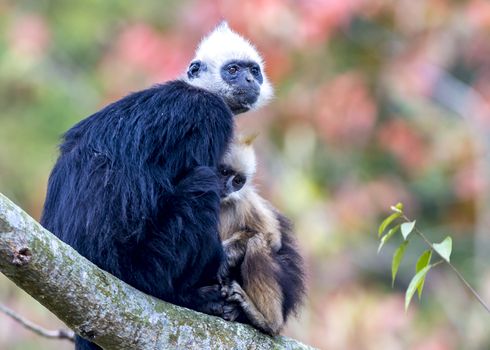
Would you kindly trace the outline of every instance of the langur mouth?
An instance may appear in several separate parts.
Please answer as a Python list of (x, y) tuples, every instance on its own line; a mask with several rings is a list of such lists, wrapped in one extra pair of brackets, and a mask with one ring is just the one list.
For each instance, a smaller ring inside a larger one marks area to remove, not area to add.
[(236, 86), (232, 88), (232, 89), (225, 99), (232, 112), (236, 115), (242, 113), (246, 112), (253, 108), (259, 97), (260, 93), (260, 89), (253, 88), (249, 87), (245, 88)]
[(232, 108), (232, 112), (235, 114), (238, 114), (246, 112), (250, 110), (251, 108), (251, 106), (249, 105), (244, 105), (246, 106), (235, 107), (237, 108)]
[(233, 92), (233, 98), (240, 101), (245, 101), (249, 103), (255, 103), (257, 100), (259, 96), (259, 91), (251, 90), (240, 90), (238, 89)]
[(257, 100), (257, 98), (252, 99), (248, 98), (248, 99), (243, 96), (234, 96), (226, 101), (229, 107), (234, 114), (238, 114), (246, 112), (250, 110), (253, 106), (253, 105)]
[(259, 95), (254, 93), (243, 93), (245, 94), (235, 95), (234, 99), (236, 103), (236, 109), (240, 111), (240, 113), (246, 112), (247, 111), (253, 108), (253, 105), (257, 102), (258, 98)]

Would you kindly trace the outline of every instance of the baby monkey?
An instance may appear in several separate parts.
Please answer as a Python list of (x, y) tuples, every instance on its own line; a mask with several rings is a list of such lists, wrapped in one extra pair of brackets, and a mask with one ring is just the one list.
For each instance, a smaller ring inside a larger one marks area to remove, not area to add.
[(255, 154), (252, 145), (255, 136), (235, 140), (226, 153), (219, 170), (222, 183), (220, 225), (220, 234), (226, 257), (219, 274), (223, 294), (228, 300), (237, 302), (243, 311), (224, 318), (249, 324), (270, 335), (277, 335), (283, 327), (288, 317), (300, 304), (305, 293), (305, 286), (303, 260), (299, 253), (290, 222), (258, 194), (252, 183), (256, 168)]

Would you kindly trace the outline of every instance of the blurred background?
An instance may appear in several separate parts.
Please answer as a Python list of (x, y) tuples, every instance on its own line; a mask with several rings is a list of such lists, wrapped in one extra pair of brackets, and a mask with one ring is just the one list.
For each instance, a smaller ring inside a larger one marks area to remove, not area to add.
[[(489, 302), (490, 291), (490, 2), (483, 0), (462, 1), (442, 0), (359, 0), (143, 1), (0, 1), (0, 191), (39, 220), (49, 173), (56, 159), (60, 135), (78, 121), (128, 93), (177, 77), (184, 71), (199, 40), (222, 19), (227, 19), (232, 27), (255, 43), (265, 58), (267, 72), (276, 89), (276, 97), (267, 108), (238, 117), (241, 132), (260, 132), (256, 145), (260, 166), (257, 183), (262, 194), (294, 221), (303, 254), (308, 262), (308, 298), (297, 318), (290, 321), (285, 334), (322, 349), (412, 349), (423, 350), (490, 349), (490, 319), (481, 306), (467, 294), (454, 274), (442, 265), (429, 273), (421, 303), (414, 301), (408, 312), (404, 313), (404, 291), (413, 275), (415, 260), (425, 247), (415, 239), (410, 245), (392, 290), (390, 264), (396, 240), (377, 255), (376, 227), (392, 205), (402, 200), (409, 216), (417, 219), (418, 227), (436, 243), (451, 234), (454, 244), (452, 261)], [(63, 326), (54, 316), (4, 277), (0, 275), (0, 302), (48, 329)], [(0, 349), (71, 349), (68, 342), (41, 339), (0, 313)]]

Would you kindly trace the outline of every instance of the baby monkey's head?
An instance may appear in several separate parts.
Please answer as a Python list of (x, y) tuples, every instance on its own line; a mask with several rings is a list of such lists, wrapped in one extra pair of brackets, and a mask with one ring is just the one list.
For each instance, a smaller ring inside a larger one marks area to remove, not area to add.
[(245, 137), (236, 137), (230, 146), (223, 159), (219, 168), (221, 183), (221, 198), (222, 202), (237, 201), (247, 196), (248, 191), (253, 190), (253, 186), (252, 182), (256, 169), (256, 160), (254, 151), (252, 145), (253, 140), (256, 138), (256, 135)]

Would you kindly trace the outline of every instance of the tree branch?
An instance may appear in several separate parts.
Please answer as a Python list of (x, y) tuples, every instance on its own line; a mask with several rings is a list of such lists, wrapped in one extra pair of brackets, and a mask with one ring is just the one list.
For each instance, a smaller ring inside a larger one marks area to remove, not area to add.
[(1, 312), (7, 315), (27, 329), (43, 337), (53, 339), (65, 339), (74, 342), (74, 335), (73, 331), (69, 330), (49, 330), (45, 329), (38, 325), (22, 317), (12, 310), (1, 304), (0, 305), (0, 312)]
[(310, 347), (285, 337), (272, 338), (262, 334), (248, 326), (236, 323), (227, 322), (219, 318), (196, 312), (167, 303), (142, 293), (97, 267), (44, 228), (8, 199), (0, 193), (0, 271), (52, 312), (78, 334), (106, 349), (152, 349), (161, 348), (210, 349), (224, 348), (243, 349), (311, 349)]

